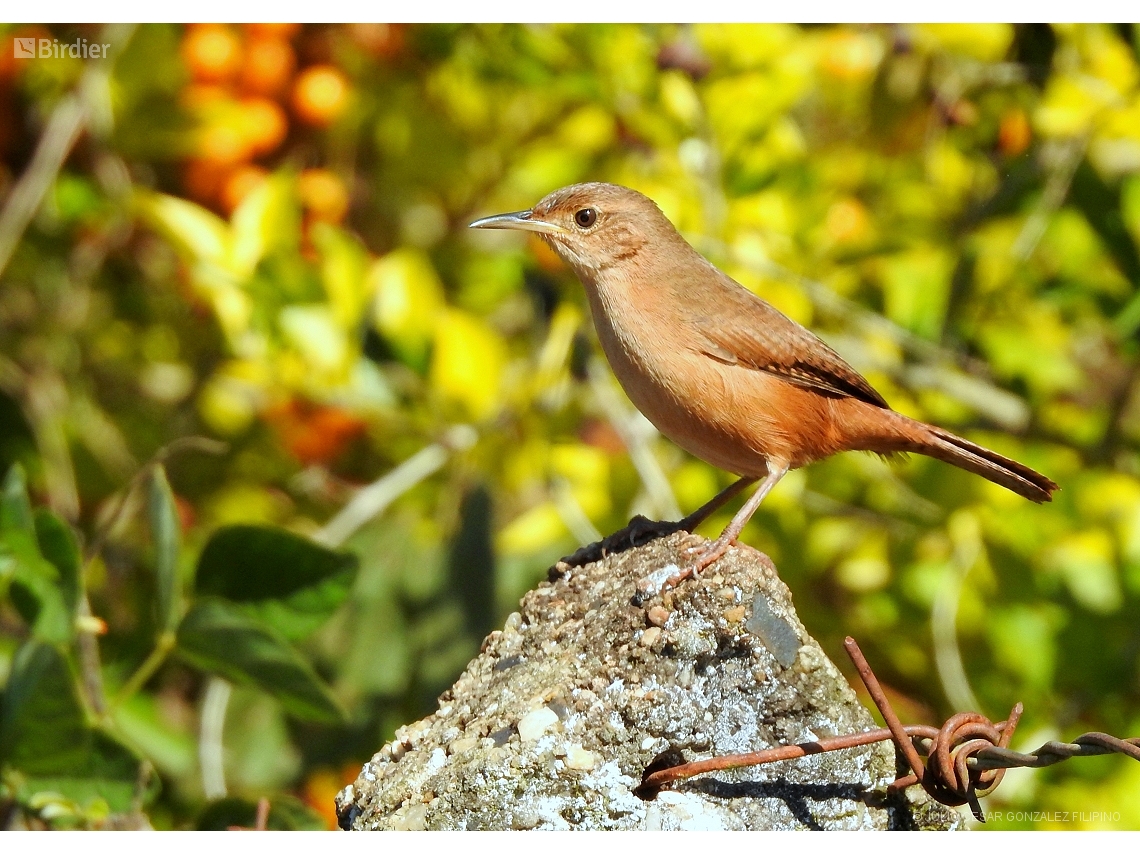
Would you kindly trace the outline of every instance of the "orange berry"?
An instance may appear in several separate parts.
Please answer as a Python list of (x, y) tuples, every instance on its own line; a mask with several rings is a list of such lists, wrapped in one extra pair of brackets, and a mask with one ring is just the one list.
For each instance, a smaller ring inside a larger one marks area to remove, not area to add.
[(1032, 133), (1028, 119), (1024, 111), (1019, 107), (1013, 107), (1003, 114), (1000, 121), (998, 139), (999, 150), (1008, 157), (1016, 157), (1027, 149), (1031, 141)]
[(265, 418), (272, 425), (286, 449), (303, 464), (327, 463), (339, 456), (353, 440), (362, 435), (367, 430), (367, 423), (358, 417), (342, 409), (321, 405), (298, 399), (293, 399), (271, 406), (265, 413)]
[(189, 110), (204, 110), (215, 107), (229, 99), (229, 94), (225, 87), (216, 84), (198, 83), (190, 83), (179, 94), (180, 103)]
[(298, 117), (307, 124), (319, 127), (325, 127), (333, 123), (344, 111), (348, 103), (349, 89), (347, 80), (339, 70), (329, 65), (317, 65), (306, 69), (299, 75), (294, 86), (292, 102)]
[(223, 82), (232, 79), (240, 67), (242, 62), (240, 42), (230, 29), (223, 25), (203, 25), (189, 30), (184, 37), (181, 48), (182, 56), (195, 80), (205, 82)]
[(250, 38), (291, 39), (300, 29), (302, 24), (294, 23), (247, 23), (242, 26)]
[(232, 213), (248, 195), (265, 181), (269, 173), (261, 167), (246, 164), (238, 167), (228, 175), (222, 186), (220, 196), (220, 204), (227, 215)]
[(242, 130), (244, 138), (252, 154), (256, 156), (269, 153), (276, 149), (285, 138), (288, 128), (288, 122), (283, 110), (276, 102), (262, 98), (251, 98), (241, 101), (242, 115)]
[(229, 124), (209, 124), (199, 130), (198, 136), (197, 153), (204, 159), (224, 166), (238, 163), (248, 159), (251, 153), (251, 146), (242, 132), (242, 128)]
[(210, 202), (214, 200), (222, 184), (225, 174), (224, 167), (216, 162), (202, 159), (192, 159), (185, 164), (183, 171), (183, 185), (189, 197), (200, 202)]
[(296, 64), (295, 54), (291, 45), (286, 41), (275, 38), (255, 38), (246, 45), (246, 57), (241, 74), (241, 82), (245, 91), (255, 94), (274, 96), (283, 91), (294, 73)]
[(338, 176), (326, 169), (309, 169), (302, 172), (298, 180), (298, 192), (303, 203), (314, 219), (332, 223), (339, 223), (348, 211), (349, 203), (348, 191), (343, 182)]

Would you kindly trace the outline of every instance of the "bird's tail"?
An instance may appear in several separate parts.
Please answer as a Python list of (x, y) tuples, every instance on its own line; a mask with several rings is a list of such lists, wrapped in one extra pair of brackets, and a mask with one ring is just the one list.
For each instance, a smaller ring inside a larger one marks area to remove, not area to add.
[[(879, 436), (873, 446), (863, 446), (863, 450), (919, 453), (948, 463), (985, 478), (1037, 503), (1050, 501), (1053, 492), (1060, 488), (1055, 482), (1031, 468), (935, 426), (916, 421), (891, 411), (896, 418), (891, 420), (890, 437)], [(881, 416), (877, 421), (880, 428), (884, 426)]]
[(935, 426), (924, 425), (934, 441), (920, 452), (981, 476), (1037, 503), (1050, 501), (1053, 492), (1060, 488), (1055, 482), (1027, 466), (989, 450)]

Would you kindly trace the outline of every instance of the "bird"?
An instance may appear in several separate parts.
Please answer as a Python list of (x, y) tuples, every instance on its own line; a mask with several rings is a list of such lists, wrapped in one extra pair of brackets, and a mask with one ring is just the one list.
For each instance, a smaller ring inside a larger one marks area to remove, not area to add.
[(709, 515), (752, 484), (759, 485), (720, 534), (664, 584), (668, 588), (714, 563), (733, 545), (765, 497), (788, 472), (844, 451), (865, 451), (887, 456), (912, 452), (932, 457), (986, 478), (1036, 503), (1049, 501), (1058, 484), (1034, 470), (943, 429), (897, 413), (871, 384), (826, 343), (710, 263), (686, 241), (651, 198), (625, 186), (591, 181), (554, 190), (528, 210), (486, 217), (469, 224), (474, 229), (506, 229), (537, 233), (575, 273), (585, 289), (600, 344), (615, 375), (631, 401), (662, 434), (696, 457), (738, 476), (738, 480), (669, 530), (692, 530)]

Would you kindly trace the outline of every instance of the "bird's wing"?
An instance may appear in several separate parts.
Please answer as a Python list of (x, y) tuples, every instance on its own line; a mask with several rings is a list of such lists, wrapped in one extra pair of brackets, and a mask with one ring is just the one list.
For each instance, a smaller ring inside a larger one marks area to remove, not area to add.
[(772, 306), (726, 277), (732, 287), (717, 291), (718, 306), (715, 314), (699, 315), (694, 319), (695, 344), (702, 353), (725, 364), (734, 364), (772, 374), (787, 382), (833, 396), (853, 397), (878, 407), (889, 408), (888, 404), (874, 388), (834, 350), (808, 330), (785, 316)]

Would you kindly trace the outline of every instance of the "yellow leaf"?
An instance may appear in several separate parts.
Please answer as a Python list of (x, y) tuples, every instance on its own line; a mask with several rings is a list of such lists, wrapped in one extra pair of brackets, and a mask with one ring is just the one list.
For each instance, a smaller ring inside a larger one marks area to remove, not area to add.
[(794, 227), (796, 207), (781, 190), (771, 189), (735, 200), (731, 203), (731, 215), (740, 225), (774, 231), (785, 234), (789, 233)]
[(534, 507), (517, 517), (500, 532), (497, 538), (497, 550), (505, 556), (530, 555), (568, 536), (568, 531), (554, 503), (548, 501)]
[(231, 251), (230, 266), (237, 276), (245, 278), (252, 274), (263, 257), (275, 247), (295, 243), (299, 228), (299, 213), (297, 205), (294, 175), (286, 173), (278, 173), (263, 181), (243, 199), (232, 215), (233, 246)]
[(534, 388), (544, 394), (567, 378), (569, 363), (575, 335), (581, 327), (583, 322), (582, 313), (574, 303), (562, 302), (557, 307), (550, 321), (548, 333), (538, 358), (538, 363), (534, 378)]
[(926, 161), (927, 173), (933, 182), (950, 196), (956, 198), (962, 196), (970, 190), (974, 180), (974, 166), (967, 157), (952, 144), (944, 141), (928, 147)]
[(687, 126), (693, 127), (700, 118), (702, 110), (699, 98), (690, 78), (678, 71), (667, 71), (661, 75), (660, 83), (661, 99), (668, 112)]
[(345, 331), (336, 323), (330, 307), (324, 304), (289, 305), (281, 309), (278, 318), (279, 325), (286, 339), (304, 358), (311, 370), (324, 374), (347, 371), (350, 352)]
[(1112, 613), (1120, 608), (1123, 598), (1119, 583), (1112, 539), (1104, 530), (1095, 529), (1069, 535), (1050, 551), (1049, 562), (1059, 572), (1074, 599), (1091, 611), (1102, 613)]
[(207, 209), (192, 202), (171, 196), (139, 190), (135, 195), (135, 204), (145, 220), (166, 237), (185, 260), (192, 263), (209, 263), (221, 265), (226, 262), (230, 247), (230, 235), (227, 223)]
[(1086, 36), (1083, 53), (1093, 75), (1108, 83), (1120, 95), (1127, 95), (1136, 84), (1138, 75), (1137, 65), (1129, 46), (1106, 26), (1092, 26), (1082, 30), (1082, 34)]
[(426, 253), (418, 249), (402, 248), (388, 254), (374, 263), (368, 274), (366, 290), (375, 294), (373, 309), (373, 322), (376, 329), (402, 358), (417, 368), (423, 368), (433, 331), (445, 307), (443, 287)]
[(493, 414), (500, 400), (502, 377), (507, 355), (505, 343), (499, 335), (481, 320), (467, 313), (447, 308), (435, 328), (430, 377), (433, 388), (444, 397), (457, 401), (465, 406), (470, 416), (476, 419), (484, 419)]
[(198, 396), (197, 403), (199, 412), (209, 426), (219, 433), (230, 436), (235, 435), (246, 429), (253, 420), (257, 412), (267, 378), (262, 364), (256, 361), (236, 361), (227, 364), (206, 382)]
[(865, 533), (861, 542), (854, 552), (840, 562), (836, 569), (836, 578), (846, 589), (863, 592), (878, 589), (887, 584), (891, 576), (891, 568), (888, 556), (886, 533), (878, 531)]
[(1078, 79), (1064, 74), (1050, 79), (1043, 98), (1034, 115), (1034, 125), (1043, 136), (1066, 137), (1081, 135), (1086, 130), (1112, 93), (1108, 87), (1089, 77)]
[(678, 504), (686, 513), (698, 508), (711, 499), (721, 489), (714, 470), (709, 465), (689, 459), (674, 474), (671, 482)]
[(883, 287), (888, 318), (919, 334), (932, 338), (937, 336), (942, 324), (949, 295), (952, 261), (943, 250), (931, 246), (898, 254), (886, 260), (883, 267)]
[(790, 24), (699, 24), (694, 26), (694, 33), (699, 43), (712, 59), (721, 61), (730, 68), (761, 67), (772, 63), (774, 58), (786, 53), (798, 42), (802, 40), (802, 32)]
[(1003, 23), (942, 23), (916, 25), (916, 30), (923, 39), (944, 50), (963, 54), (984, 61), (998, 61), (1006, 55), (1013, 40), (1014, 32), (1012, 25)]
[(576, 151), (595, 152), (605, 149), (612, 143), (615, 133), (615, 125), (613, 115), (598, 105), (590, 105), (581, 108), (570, 115), (562, 124), (559, 134), (563, 141)]
[(375, 282), (366, 278), (367, 253), (358, 241), (342, 229), (327, 223), (315, 223), (312, 228), (312, 240), (321, 253), (321, 277), (337, 322), (344, 328), (354, 328), (360, 321), (369, 292), (367, 287)]
[(605, 451), (595, 447), (576, 443), (555, 445), (551, 450), (550, 462), (552, 471), (561, 476), (569, 483), (575, 499), (588, 517), (597, 518), (607, 513), (611, 506), (609, 485), (610, 461)]
[(829, 31), (819, 42), (821, 68), (831, 76), (844, 80), (853, 80), (869, 78), (875, 71), (884, 53), (884, 46), (881, 39), (874, 34), (843, 28)]

